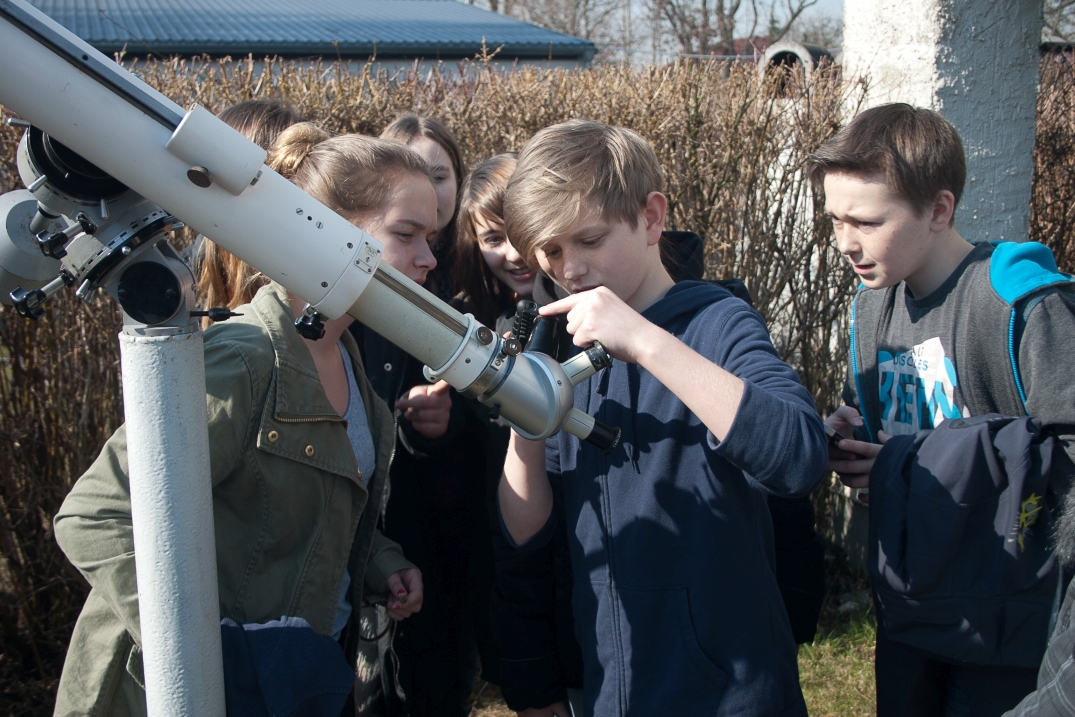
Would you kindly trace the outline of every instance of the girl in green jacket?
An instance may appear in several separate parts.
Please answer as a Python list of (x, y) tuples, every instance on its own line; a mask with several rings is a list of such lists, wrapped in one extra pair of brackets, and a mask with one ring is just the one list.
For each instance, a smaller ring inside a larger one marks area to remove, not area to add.
[[(368, 384), (357, 347), (346, 331), (350, 316), (326, 322), (326, 336), (316, 343), (298, 336), (291, 324), (306, 302), (273, 283), (261, 288), (250, 304), (237, 308), (241, 316), (210, 328), (205, 335), (205, 363), (217, 557), (220, 616), (240, 625), (299, 618), (314, 632), (337, 639), (352, 670), (359, 640), (355, 618), (362, 600), (384, 600), (392, 618), (403, 619), (422, 607), (421, 573), (375, 528), (385, 497), (394, 436), (393, 416)], [(69, 494), (55, 520), (56, 540), (93, 587), (72, 635), (56, 702), (56, 714), (142, 715), (146, 712), (124, 427), (119, 428)], [(331, 138), (312, 124), (302, 123), (283, 131), (269, 156), (268, 165), (384, 244), (384, 259), (417, 282), (435, 265), (429, 246), (436, 233), (436, 196), (424, 161), (401, 143), (350, 135)]]

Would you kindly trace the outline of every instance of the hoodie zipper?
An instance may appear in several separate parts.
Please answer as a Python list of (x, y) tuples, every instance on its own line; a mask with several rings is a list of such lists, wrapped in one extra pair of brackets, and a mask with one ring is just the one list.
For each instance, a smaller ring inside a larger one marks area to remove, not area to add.
[[(608, 473), (611, 467), (611, 458), (602, 454), (598, 458), (600, 469), (600, 483), (605, 527), (604, 531), (606, 559), (608, 568), (608, 591), (611, 611), (613, 635), (616, 657), (617, 689), (621, 715), (626, 709), (626, 687), (624, 679), (625, 658), (623, 652), (623, 642), (621, 633), (617, 583), (615, 572), (613, 540), (611, 527), (612, 511), (609, 487)], [(606, 404), (611, 390), (611, 372), (615, 369), (611, 367), (602, 379), (607, 380), (605, 395), (601, 396), (601, 405), (598, 411), (599, 420), (607, 420)], [(591, 391), (599, 393), (600, 383), (596, 376), (588, 379)]]
[(1029, 415), (1026, 411), (1026, 403), (1027, 399), (1021, 379), (1018, 364), (1016, 353), (1015, 338), (1015, 333), (1019, 309), (1018, 299), (1012, 306), (1010, 317), (1008, 335), (1008, 351), (1011, 368), (1017, 390), (1023, 406), (1024, 415)]

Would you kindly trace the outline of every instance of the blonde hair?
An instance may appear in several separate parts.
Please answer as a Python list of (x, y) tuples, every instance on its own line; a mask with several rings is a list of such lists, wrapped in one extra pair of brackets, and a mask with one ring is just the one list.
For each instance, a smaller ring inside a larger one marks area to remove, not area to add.
[(536, 251), (554, 238), (564, 233), (587, 210), (599, 211), (603, 220), (609, 222), (626, 222), (636, 229), (650, 193), (664, 190), (663, 174), (653, 148), (646, 140), (632, 130), (588, 120), (572, 120), (541, 130), (524, 146), (504, 197), (505, 226), (508, 238), (523, 257), (532, 262)]
[[(198, 303), (203, 307), (226, 307), (230, 309), (249, 302), (257, 290), (268, 281), (254, 269), (237, 257), (203, 236), (199, 241), (196, 265)], [(248, 100), (229, 107), (220, 113), (219, 118), (263, 148), (268, 150), (279, 134), (286, 128), (304, 120), (290, 105), (278, 100)], [(213, 323), (207, 318), (202, 318), (203, 329)]]
[(451, 252), (452, 283), (472, 304), (476, 318), (490, 326), (499, 315), (513, 308), (518, 298), (492, 274), (481, 253), (477, 225), (477, 220), (504, 222), (503, 201), (508, 182), (517, 162), (517, 153), (511, 152), (497, 155), (475, 166), (464, 180), (460, 192), (460, 202), (457, 225), (457, 237)]
[(219, 118), (249, 138), (265, 150), (270, 148), (279, 134), (287, 127), (306, 120), (292, 107), (281, 100), (247, 100), (228, 107), (220, 113)]

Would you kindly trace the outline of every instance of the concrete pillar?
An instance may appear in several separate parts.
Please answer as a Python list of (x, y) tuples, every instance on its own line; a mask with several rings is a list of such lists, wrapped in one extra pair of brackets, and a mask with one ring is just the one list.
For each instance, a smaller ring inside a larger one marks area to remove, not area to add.
[(940, 111), (960, 132), (967, 155), (968, 171), (966, 189), (955, 219), (959, 232), (970, 241), (1025, 240), (1028, 231), (1042, 14), (1042, 0), (845, 0), (843, 59), (845, 76), (864, 76), (869, 79), (865, 107), (897, 101)]
[(127, 327), (120, 339), (134, 543), (147, 708), (152, 717), (224, 717), (226, 711), (222, 661), (215, 537), (205, 396), (205, 380), (202, 333), (198, 330), (148, 336)]

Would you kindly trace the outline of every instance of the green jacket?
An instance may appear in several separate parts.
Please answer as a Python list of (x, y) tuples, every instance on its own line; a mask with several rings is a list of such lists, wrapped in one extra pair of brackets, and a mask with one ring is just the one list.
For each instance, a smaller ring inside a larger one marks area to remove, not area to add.
[[(410, 566), (397, 545), (376, 531), (377, 517), (387, 497), (387, 476), (395, 440), (394, 418), (367, 381), (357, 346), (346, 331), (342, 339), (350, 354), (376, 448), (376, 470), (366, 489), (341, 418), (333, 409), (321, 385), (311, 354), (294, 328), (285, 289), (273, 283), (261, 289), (251, 303), (236, 310), (244, 315), (208, 329), (204, 347), (218, 573), (221, 615), (242, 623), (261, 623), (287, 616), (304, 618), (317, 633), (331, 634), (345, 568), (354, 576), (349, 593), (356, 617), (364, 594), (386, 593), (389, 574)], [(74, 630), (60, 684), (55, 711), (56, 715), (145, 715), (146, 707), (141, 664), (140, 634), (124, 427), (120, 427), (68, 495), (55, 521), (56, 540), (93, 587)], [(353, 664), (357, 642), (354, 620), (342, 639)]]

